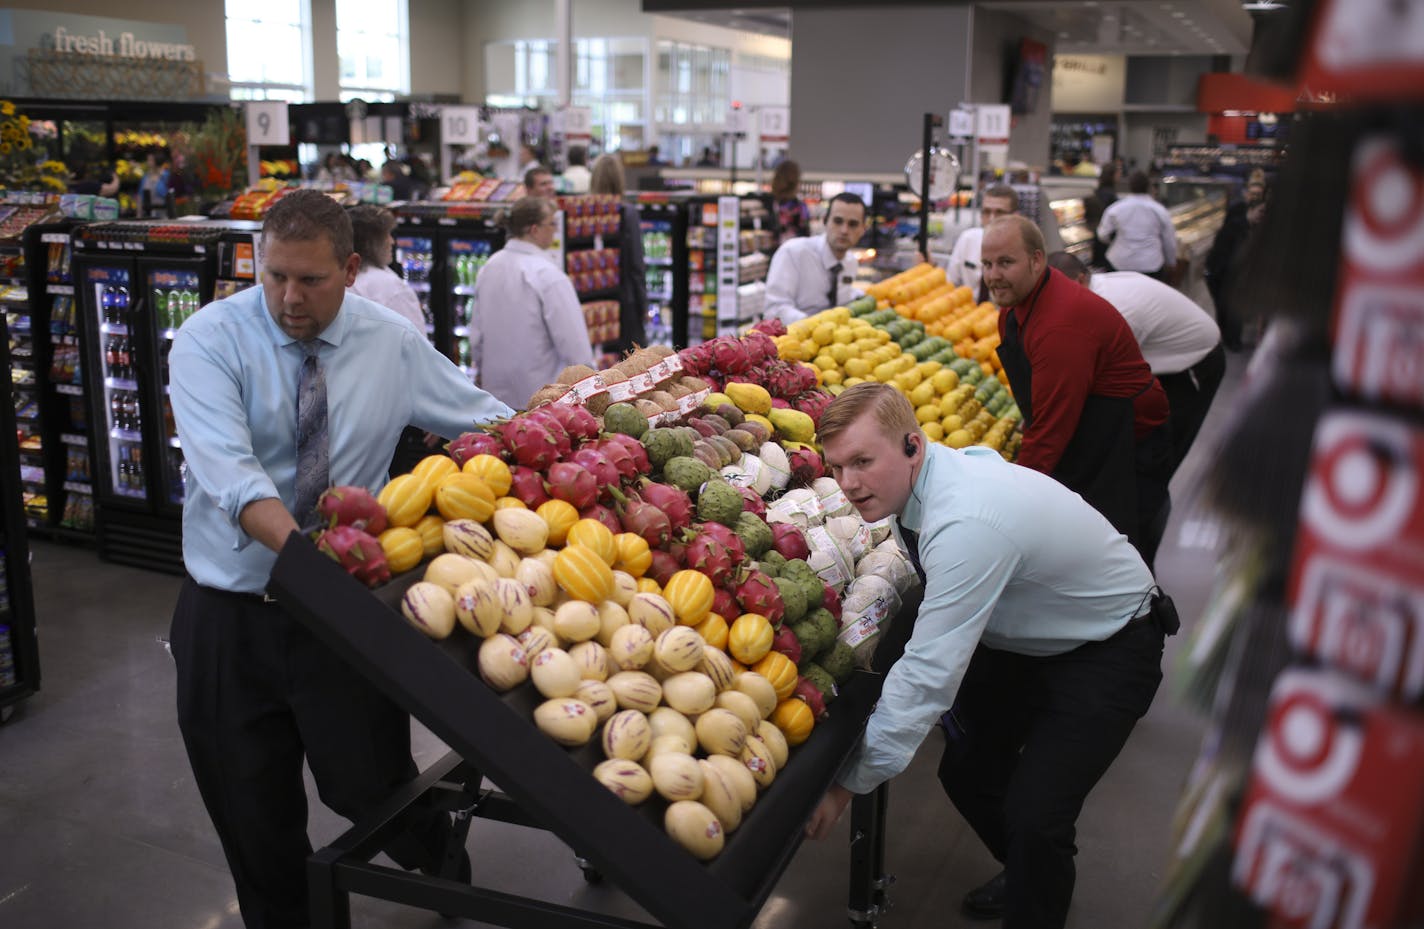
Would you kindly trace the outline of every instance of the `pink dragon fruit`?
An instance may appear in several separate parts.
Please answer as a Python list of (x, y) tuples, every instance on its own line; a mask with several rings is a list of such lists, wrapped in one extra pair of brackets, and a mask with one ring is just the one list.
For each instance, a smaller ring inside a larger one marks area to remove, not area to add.
[(794, 397), (793, 404), (795, 408), (811, 417), (813, 423), (819, 426), (820, 419), (833, 398), (831, 394), (823, 390), (815, 389), (808, 389), (799, 393)]
[[(520, 416), (497, 427), (503, 443), (518, 464), (539, 471), (544, 471), (561, 457), (558, 440), (546, 424), (530, 416)], [(559, 429), (566, 442), (568, 437)]]
[(691, 524), (694, 509), (690, 498), (687, 493), (671, 485), (645, 481), (638, 494), (641, 499), (663, 511), (668, 517), (671, 529), (675, 535), (680, 533)]
[(597, 438), (601, 430), (599, 420), (586, 407), (557, 403), (552, 403), (540, 408), (556, 418), (569, 436), (575, 442), (589, 441)]
[(317, 510), (328, 527), (349, 526), (362, 530), (374, 536), (384, 531), (387, 524), (386, 510), (366, 488), (357, 486), (339, 486), (329, 488), (320, 495), (317, 504)]
[(745, 546), (741, 538), (730, 528), (722, 524), (708, 521), (696, 524), (692, 527), (694, 532), (699, 535), (704, 534), (711, 536), (727, 548), (729, 554), (732, 558), (734, 566), (738, 566), (746, 559)]
[(651, 466), (646, 449), (639, 440), (631, 436), (619, 433), (608, 436), (603, 442), (610, 444), (616, 444), (622, 446), (632, 457), (637, 475), (646, 475), (650, 473)]
[(594, 476), (583, 466), (571, 461), (562, 461), (551, 465), (548, 471), (547, 488), (552, 497), (568, 502), (576, 508), (581, 510), (594, 504), (598, 497), (598, 485)]
[(748, 487), (739, 487), (738, 489), (744, 500), (744, 511), (751, 512), (765, 521), (767, 509), (764, 499), (752, 489)]
[(673, 574), (682, 569), (681, 563), (671, 554), (663, 550), (653, 550), (652, 555), (652, 562), (646, 573), (661, 586), (665, 586)]
[(822, 607), (829, 611), (835, 619), (839, 622), (842, 616), (842, 607), (840, 595), (832, 585), (823, 582), (823, 590)]
[(733, 561), (731, 552), (717, 539), (706, 533), (698, 533), (694, 539), (687, 544), (685, 562), (688, 567), (700, 571), (708, 576), (716, 587), (723, 587), (732, 575), (736, 566)]
[(743, 578), (736, 591), (738, 602), (743, 612), (759, 614), (766, 617), (774, 626), (780, 625), (784, 617), (784, 606), (779, 589), (769, 576), (759, 570), (752, 570)]
[(825, 476), (823, 461), (819, 454), (808, 449), (794, 449), (788, 457), (791, 468), (791, 481), (793, 485), (799, 487), (808, 485), (818, 478)]
[(316, 540), (317, 548), (335, 561), (348, 573), (367, 586), (374, 587), (389, 580), (390, 573), (384, 552), (378, 540), (371, 534), (351, 526), (337, 526), (322, 531)]
[(703, 376), (711, 369), (711, 350), (708, 343), (703, 344), (682, 350), (679, 354), (679, 358), (683, 366), (684, 372), (693, 376)]
[(783, 624), (775, 634), (771, 650), (785, 655), (795, 664), (800, 664), (802, 656), (802, 646), (789, 624)]
[(743, 336), (742, 340), (754, 362), (758, 364), (769, 361), (778, 357), (778, 349), (771, 335), (759, 327), (755, 327)]
[(613, 464), (624, 481), (633, 481), (638, 475), (637, 464), (628, 448), (622, 443), (605, 439), (591, 443), (589, 447), (595, 448), (603, 453)]
[(616, 465), (601, 450), (591, 447), (585, 447), (575, 451), (570, 460), (584, 468), (593, 476), (599, 495), (606, 498), (612, 497), (621, 483), (621, 476)]
[(524, 417), (544, 425), (555, 441), (558, 451), (558, 458), (568, 457), (572, 451), (573, 441), (557, 415), (552, 412), (548, 406), (525, 413)]
[(719, 586), (714, 588), (714, 597), (711, 611), (721, 616), (730, 623), (740, 614), (739, 609), (732, 591), (725, 586)]
[(616, 534), (624, 531), (616, 513), (609, 507), (596, 503), (580, 510), (580, 517), (594, 519), (604, 524), (612, 532)]
[(541, 474), (531, 468), (515, 464), (511, 469), (511, 495), (521, 500), (529, 509), (534, 509), (550, 499)]
[(752, 367), (751, 356), (738, 338), (727, 336), (722, 336), (712, 341), (712, 367), (724, 374), (742, 374)]
[(773, 537), (773, 546), (776, 551), (788, 560), (800, 559), (805, 560), (809, 558), (809, 546), (801, 530), (793, 524), (777, 522), (770, 525)]
[(459, 466), (463, 467), (465, 462), (479, 454), (489, 454), (507, 461), (509, 456), (505, 447), (500, 438), (488, 432), (473, 431), (464, 433), (446, 445), (446, 450)]
[(815, 718), (819, 720), (825, 717), (826, 713), (825, 699), (820, 690), (810, 681), (804, 677), (799, 677), (792, 698), (804, 700), (811, 709)]
[(766, 318), (755, 324), (752, 331), (761, 332), (773, 337), (787, 334), (787, 328), (784, 323), (780, 319), (770, 318)]
[(773, 396), (771, 399), (771, 407), (778, 409), (790, 409), (791, 405), (787, 400), (779, 396)]
[(622, 509), (622, 529), (640, 536), (647, 542), (650, 548), (660, 548), (668, 543), (671, 535), (671, 527), (667, 514), (652, 504), (633, 498)]

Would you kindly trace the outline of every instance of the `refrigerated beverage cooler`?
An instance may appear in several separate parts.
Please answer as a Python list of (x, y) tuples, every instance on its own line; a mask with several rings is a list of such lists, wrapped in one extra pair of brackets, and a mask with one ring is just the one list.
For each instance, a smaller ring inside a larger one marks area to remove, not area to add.
[(227, 236), (252, 236), (251, 224), (203, 223), (187, 224), (110, 223), (85, 227), (76, 237), (73, 273), (85, 347), (84, 365), (91, 374), (89, 396), (96, 440), (94, 476), (100, 554), (110, 561), (181, 574), (181, 516), (187, 470), (173, 417), (169, 392), (168, 354), (178, 330), (213, 297), (218, 275), (219, 243)]

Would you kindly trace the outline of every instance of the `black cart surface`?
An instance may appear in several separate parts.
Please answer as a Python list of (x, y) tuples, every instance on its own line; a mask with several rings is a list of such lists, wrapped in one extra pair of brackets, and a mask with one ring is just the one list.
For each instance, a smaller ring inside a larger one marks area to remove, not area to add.
[[(480, 862), (474, 861), (474, 885), (370, 864), (403, 810), (417, 803), (433, 804), (457, 812), (457, 825), (477, 816), (547, 830), (575, 851), (590, 878), (604, 876), (669, 929), (736, 929), (751, 924), (799, 846), (806, 821), (856, 743), (879, 694), (882, 677), (861, 671), (845, 686), (807, 742), (793, 750), (790, 761), (712, 862), (700, 863), (667, 836), (661, 823), (662, 803), (654, 801), (630, 808), (588, 774), (602, 757), (595, 745), (567, 751), (537, 730), (530, 718), (541, 697), (527, 684), (501, 696), (486, 686), (473, 670), (479, 641), (458, 628), (448, 641), (435, 643), (408, 625), (398, 612), (399, 599), (418, 571), (371, 593), (295, 533), (278, 559), (269, 589), (287, 610), (452, 749), (451, 754), (309, 861), (314, 928), (349, 926), (349, 894), (358, 893), (510, 927), (635, 927), (649, 924), (479, 886)], [(849, 909), (852, 923), (872, 926), (883, 905), (883, 828), (886, 788), (854, 801)], [(452, 875), (462, 849), (453, 849), (445, 872)], [(492, 791), (482, 787), (482, 777), (499, 786)]]

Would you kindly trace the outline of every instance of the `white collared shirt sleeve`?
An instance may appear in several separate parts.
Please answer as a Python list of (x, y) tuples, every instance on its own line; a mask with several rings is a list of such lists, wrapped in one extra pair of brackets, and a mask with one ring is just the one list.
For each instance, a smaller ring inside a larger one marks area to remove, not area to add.
[(764, 314), (767, 318), (778, 319), (787, 324), (803, 319), (807, 314), (798, 307), (798, 292), (801, 282), (801, 274), (797, 259), (800, 250), (792, 247), (799, 240), (793, 240), (784, 244), (773, 254), (767, 278)]
[(408, 284), (388, 268), (363, 266), (349, 290), (390, 309), (412, 322), (421, 333), (427, 333), (425, 320), (418, 297)]
[(974, 291), (976, 300), (982, 273), (981, 258), (983, 231), (977, 227), (964, 230), (956, 240), (946, 270), (948, 280), (956, 286), (965, 286)]

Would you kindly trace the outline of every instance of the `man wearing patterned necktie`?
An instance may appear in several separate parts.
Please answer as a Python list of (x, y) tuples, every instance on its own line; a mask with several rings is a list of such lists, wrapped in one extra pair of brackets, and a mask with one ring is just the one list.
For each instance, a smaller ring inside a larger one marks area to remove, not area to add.
[(889, 385), (867, 383), (847, 389), (827, 408), (817, 428), (831, 473), (867, 523), (891, 517), (925, 587), (916, 617), (898, 617), (882, 640), (881, 653), (904, 645), (886, 673), (882, 693), (859, 744), (806, 827), (813, 839), (827, 836), (853, 794), (869, 792), (904, 769), (942, 714), (955, 704), (961, 731), (947, 743), (939, 774), (951, 801), (1004, 868), (1004, 873), (965, 897), (965, 913), (977, 918), (1003, 917), (1006, 929), (1058, 929), (1063, 926), (1073, 891), (1076, 819), (1089, 792), (1113, 761), (1158, 689), (1164, 635), (1175, 631), (1170, 601), (1155, 588), (1150, 571), (1126, 538), (1083, 499), (1046, 475), (1007, 463), (990, 448), (953, 449), (928, 443), (906, 398)]
[(849, 302), (862, 293), (854, 286), (859, 264), (852, 250), (860, 240), (866, 228), (867, 212), (865, 203), (856, 194), (840, 193), (830, 200), (825, 211), (825, 232), (816, 236), (794, 238), (782, 244), (773, 255), (768, 273), (764, 316), (789, 324), (816, 312)]
[[(314, 525), (317, 496), (329, 485), (381, 486), (400, 432), (407, 424), (448, 437), (513, 411), (473, 385), (408, 321), (393, 311), (346, 291), (360, 269), (348, 216), (334, 201), (315, 191), (297, 191), (280, 200), (263, 223), (263, 284), (207, 306), (184, 325), (170, 354), (171, 398), (189, 472), (183, 539), (186, 578), (174, 613), (171, 638), (177, 669), (178, 720), (197, 784), (229, 862), (244, 923), (250, 928), (304, 926), (308, 920), (305, 860), (311, 852), (302, 765), (308, 763), (324, 803), (353, 821), (416, 774), (409, 747), (409, 718), (263, 593), (278, 552), (293, 531)], [(411, 817), (385, 850), (399, 864), (450, 875), (468, 862), (446, 847), (449, 817), (428, 811)]]

